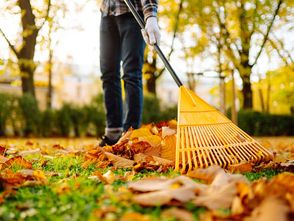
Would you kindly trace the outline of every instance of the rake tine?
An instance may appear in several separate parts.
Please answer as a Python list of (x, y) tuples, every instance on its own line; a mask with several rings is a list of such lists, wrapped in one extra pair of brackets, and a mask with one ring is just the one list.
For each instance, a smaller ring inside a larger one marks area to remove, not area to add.
[(189, 163), (188, 171), (192, 170), (192, 167), (191, 154), (190, 154), (192, 149), (192, 145), (191, 141), (190, 143), (191, 139), (189, 136), (190, 133), (188, 132), (190, 132), (189, 127), (185, 127), (185, 130), (186, 134), (185, 132), (186, 138), (185, 136), (187, 144), (185, 145), (189, 148), (186, 151), (186, 152), (188, 159), (188, 165)]
[[(221, 154), (222, 154), (225, 159), (224, 160), (224, 166), (228, 166), (226, 165), (230, 164), (230, 160), (226, 155), (222, 149), (223, 148), (220, 148), (222, 146), (221, 141), (220, 143), (214, 136), (213, 139), (218, 147), (218, 149), (219, 149)], [(212, 128), (211, 128), (212, 126), (208, 127), (207, 126), (207, 130), (211, 133), (212, 133)]]
[[(182, 172), (183, 174), (186, 170), (186, 161), (185, 152), (183, 148), (182, 149), (182, 162), (183, 160), (182, 167)], [(185, 142), (183, 134), (184, 134), (183, 131), (184, 133), (184, 128), (181, 128), (182, 135), (181, 138), (181, 143), (182, 147), (185, 147)]]
[[(203, 167), (202, 158), (202, 151), (203, 150), (199, 150), (198, 142), (196, 136), (197, 133), (195, 127), (192, 127), (192, 133), (193, 131), (192, 135), (195, 143), (195, 146), (197, 153), (201, 169)], [(199, 152), (201, 151), (201, 153)]]
[(198, 164), (196, 160), (197, 159), (196, 156), (195, 151), (196, 153), (197, 149), (195, 141), (193, 132), (193, 128), (191, 127), (189, 127), (189, 134), (191, 135), (190, 139), (192, 152), (191, 150), (192, 153), (193, 165), (194, 163), (195, 168), (198, 168)]

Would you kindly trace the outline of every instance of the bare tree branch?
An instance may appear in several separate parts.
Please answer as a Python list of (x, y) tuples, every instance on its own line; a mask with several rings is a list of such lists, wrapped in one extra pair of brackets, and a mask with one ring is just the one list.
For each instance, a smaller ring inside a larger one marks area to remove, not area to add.
[(267, 28), (267, 30), (264, 36), (262, 44), (260, 48), (259, 52), (258, 52), (254, 62), (253, 61), (252, 67), (256, 64), (261, 54), (266, 43), (268, 39), (268, 37), (272, 27), (277, 15), (278, 15), (280, 9), (283, 2), (283, 0), (279, 0), (278, 3), (277, 8), (275, 10), (274, 14), (270, 23)]
[(287, 55), (291, 63), (294, 63), (294, 61), (292, 57), (290, 52), (289, 51), (285, 49), (284, 45), (281, 39), (278, 38), (275, 34), (276, 33), (272, 33), (272, 35), (275, 41), (277, 41), (283, 49), (283, 50)]
[(9, 40), (1, 28), (0, 27), (0, 31), (3, 36), (8, 44), (10, 48), (14, 53), (18, 58), (18, 56), (19, 54), (15, 47)]
[(46, 13), (46, 14), (43, 21), (39, 27), (37, 29), (39, 30), (43, 27), (47, 20), (49, 16), (51, 5), (51, 0), (48, 0), (47, 8)]
[[(177, 12), (175, 25), (174, 28), (172, 42), (170, 47), (170, 51), (167, 57), (168, 60), (170, 60), (170, 58), (174, 50), (174, 45), (175, 39), (177, 35), (179, 25), (180, 15), (182, 11), (183, 7), (183, 4), (184, 0), (181, 0), (179, 4), (178, 12)], [(163, 73), (165, 69), (166, 68), (162, 68), (158, 73), (159, 74), (155, 77), (158, 78), (163, 74)]]
[(285, 57), (285, 56), (282, 55), (281, 51), (278, 47), (276, 43), (269, 37), (268, 40), (269, 42), (276, 51), (281, 59), (285, 64), (287, 67), (289, 64), (289, 63)]
[(259, 4), (259, 0), (255, 0), (255, 6), (253, 14), (253, 20), (252, 29), (250, 33), (250, 39), (251, 37), (255, 31), (256, 27), (256, 20), (258, 13), (257, 14)]

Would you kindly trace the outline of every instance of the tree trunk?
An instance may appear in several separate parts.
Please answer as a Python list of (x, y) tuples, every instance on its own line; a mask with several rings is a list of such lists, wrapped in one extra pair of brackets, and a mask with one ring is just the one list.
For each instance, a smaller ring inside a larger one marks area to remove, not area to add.
[(236, 93), (236, 88), (235, 83), (234, 70), (232, 70), (232, 97), (232, 109), (231, 114), (232, 122), (237, 125), (238, 125), (238, 117), (236, 105), (237, 94)]
[(225, 87), (225, 83), (224, 78), (223, 76), (219, 76), (220, 82), (220, 110), (225, 116), (226, 114), (226, 96), (225, 91), (226, 91)]
[(262, 91), (262, 88), (258, 88), (259, 95), (260, 99), (261, 107), (261, 111), (263, 112), (267, 111), (265, 109), (264, 99)]
[(243, 83), (242, 93), (243, 95), (243, 108), (246, 109), (252, 109), (253, 105), (252, 98), (252, 92), (250, 78), (249, 76), (244, 76), (242, 77)]
[(270, 113), (270, 99), (271, 87), (271, 83), (270, 76), (267, 76), (267, 92), (266, 107), (266, 113)]
[(31, 68), (26, 65), (19, 62), (18, 66), (21, 73), (22, 89), (23, 94), (27, 94), (25, 93), (32, 95), (35, 99), (36, 95), (35, 97), (34, 77), (34, 69)]
[(146, 88), (148, 92), (156, 96), (156, 81), (157, 79), (153, 73), (148, 80), (147, 78), (146, 84)]
[(47, 103), (47, 108), (50, 109), (52, 108), (52, 88), (53, 90), (52, 85), (52, 62), (53, 52), (50, 48), (49, 54), (48, 67), (48, 86)]
[(34, 73), (36, 66), (34, 60), (34, 56), (37, 36), (39, 31), (35, 23), (35, 17), (29, 0), (18, 0), (18, 4), (21, 10), (22, 14), (21, 21), (23, 30), (22, 35), (22, 45), (18, 54), (18, 62), (19, 68), (21, 73), (22, 87), (23, 94), (28, 93), (35, 97), (34, 77)]

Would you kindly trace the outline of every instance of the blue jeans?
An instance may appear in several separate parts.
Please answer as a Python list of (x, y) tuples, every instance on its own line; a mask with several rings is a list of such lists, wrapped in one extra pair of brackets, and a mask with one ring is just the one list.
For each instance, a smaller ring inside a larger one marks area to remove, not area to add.
[[(101, 79), (104, 93), (104, 100), (106, 111), (106, 128), (121, 128), (125, 131), (131, 127), (135, 128), (139, 128), (141, 124), (143, 101), (142, 78), (142, 69), (144, 54), (145, 43), (141, 34), (141, 29), (130, 12), (119, 16), (111, 16), (101, 17), (100, 34), (100, 64), (102, 75)], [(121, 67), (121, 60), (122, 62), (123, 76), (125, 95), (125, 102), (123, 108), (122, 94), (121, 77), (120, 73)]]

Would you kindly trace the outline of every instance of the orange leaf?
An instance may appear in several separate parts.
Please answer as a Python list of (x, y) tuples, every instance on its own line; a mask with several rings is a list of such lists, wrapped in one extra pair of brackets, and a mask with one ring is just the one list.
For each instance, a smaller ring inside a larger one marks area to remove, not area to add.
[(251, 163), (244, 162), (246, 163), (242, 163), (231, 165), (228, 166), (228, 170), (233, 173), (235, 172), (242, 173), (247, 172), (251, 172), (253, 168)]
[(11, 158), (7, 161), (5, 162), (3, 166), (4, 166), (3, 168), (11, 167), (13, 165), (17, 165), (22, 167), (23, 168), (31, 169), (32, 167), (32, 163), (26, 160), (22, 157), (21, 156), (18, 156)]

